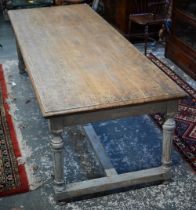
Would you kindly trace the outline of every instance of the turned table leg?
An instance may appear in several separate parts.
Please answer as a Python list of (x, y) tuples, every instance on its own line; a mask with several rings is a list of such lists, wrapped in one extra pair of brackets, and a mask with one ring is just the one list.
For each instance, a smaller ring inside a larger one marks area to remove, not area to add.
[(64, 143), (62, 138), (61, 133), (57, 133), (59, 134), (54, 134), (54, 138), (52, 138), (51, 143), (51, 149), (53, 153), (54, 169), (54, 185), (55, 191), (61, 191), (63, 190), (65, 186), (64, 175)]
[(169, 171), (171, 170), (172, 161), (171, 160), (172, 141), (175, 127), (175, 122), (174, 118), (167, 118), (167, 119), (163, 125), (163, 139), (162, 156), (162, 163), (164, 170)]
[(62, 136), (64, 126), (62, 121), (61, 118), (56, 118), (58, 119), (49, 119), (49, 130), (54, 134), (54, 138), (51, 139), (51, 149), (53, 153), (53, 159), (54, 167), (53, 165), (54, 181), (54, 187), (55, 193), (60, 192), (62, 192), (65, 188), (64, 169), (64, 142)]
[(16, 45), (18, 57), (18, 64), (19, 72), (20, 74), (24, 74), (25, 72), (25, 66), (23, 58), (18, 44), (16, 41)]

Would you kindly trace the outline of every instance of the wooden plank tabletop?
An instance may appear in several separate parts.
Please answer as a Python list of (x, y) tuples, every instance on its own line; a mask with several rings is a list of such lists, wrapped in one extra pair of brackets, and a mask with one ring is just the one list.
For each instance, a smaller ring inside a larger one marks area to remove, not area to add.
[(31, 79), (43, 116), (48, 117), (56, 115), (63, 115), (85, 111), (89, 111), (115, 107), (121, 107), (126, 105), (141, 104), (156, 101), (170, 100), (180, 98), (186, 95), (180, 88), (153, 64), (113, 28), (88, 6), (89, 5), (77, 5), (42, 8), (17, 10), (9, 11), (9, 16), (27, 68), (28, 73)]

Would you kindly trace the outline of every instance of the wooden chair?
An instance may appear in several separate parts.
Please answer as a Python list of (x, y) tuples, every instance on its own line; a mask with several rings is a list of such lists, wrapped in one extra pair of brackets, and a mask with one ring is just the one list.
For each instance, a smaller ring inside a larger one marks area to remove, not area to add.
[(146, 56), (147, 52), (147, 44), (149, 37), (149, 26), (155, 25), (159, 25), (163, 24), (165, 19), (166, 19), (168, 10), (170, 5), (171, 0), (134, 0), (133, 3), (135, 8), (134, 9), (134, 14), (130, 14), (129, 19), (129, 32), (130, 36), (134, 36), (134, 34), (132, 34), (131, 27), (132, 23), (134, 23), (144, 26), (144, 53)]

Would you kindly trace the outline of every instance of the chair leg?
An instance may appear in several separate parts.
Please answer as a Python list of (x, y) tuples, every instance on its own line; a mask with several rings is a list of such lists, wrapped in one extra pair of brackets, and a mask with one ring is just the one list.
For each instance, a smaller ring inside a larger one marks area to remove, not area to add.
[(129, 21), (128, 26), (128, 37), (130, 41), (131, 39), (131, 28), (132, 24), (130, 19)]
[(148, 24), (146, 25), (145, 26), (144, 39), (144, 54), (147, 55), (147, 49), (148, 35), (149, 35), (148, 32), (148, 26), (149, 28)]

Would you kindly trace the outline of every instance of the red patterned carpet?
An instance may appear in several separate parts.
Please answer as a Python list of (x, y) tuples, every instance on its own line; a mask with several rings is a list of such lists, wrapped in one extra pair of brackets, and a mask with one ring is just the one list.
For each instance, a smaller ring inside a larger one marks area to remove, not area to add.
[[(195, 171), (196, 171), (196, 90), (195, 90), (188, 84), (184, 81), (162, 62), (152, 54), (148, 54), (148, 58), (155, 64), (164, 72), (183, 89), (187, 92), (189, 96), (179, 102), (179, 107), (177, 115), (175, 119), (176, 119), (176, 124), (175, 135), (173, 141), (174, 144), (177, 149), (188, 162)], [(161, 127), (164, 121), (164, 115), (159, 113), (151, 116), (156, 123)]]
[(24, 165), (18, 164), (17, 158), (21, 157), (21, 155), (14, 128), (13, 124), (12, 119), (9, 113), (9, 106), (6, 102), (6, 100), (8, 96), (2, 66), (0, 63), (0, 196), (10, 195), (13, 194), (22, 192), (26, 192), (29, 190), (27, 178)]

